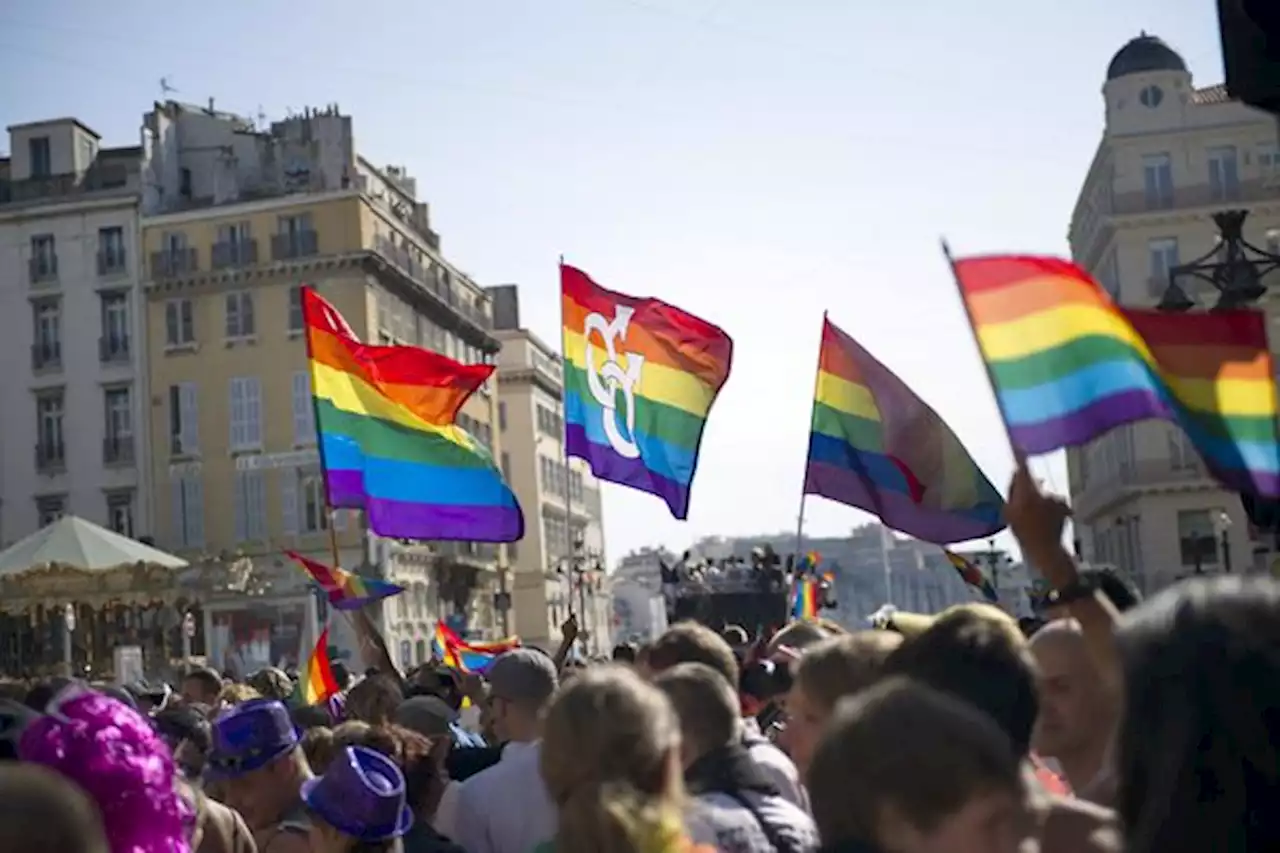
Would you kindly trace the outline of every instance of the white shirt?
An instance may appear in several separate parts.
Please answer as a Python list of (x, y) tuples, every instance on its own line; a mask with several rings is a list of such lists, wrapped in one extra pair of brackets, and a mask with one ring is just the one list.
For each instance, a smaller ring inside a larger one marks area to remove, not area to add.
[(549, 797), (540, 770), (540, 742), (524, 743), (511, 742), (504, 746), (500, 762), (455, 786), (457, 793), (449, 815), (441, 822), (442, 816), (438, 810), (435, 828), (459, 844), (469, 853), (526, 853), (554, 838), (557, 826), (557, 812)]
[(764, 739), (754, 719), (745, 719), (744, 728), (747, 738), (747, 749), (751, 758), (765, 773), (777, 789), (783, 799), (807, 812), (808, 802), (796, 767), (790, 758), (780, 748)]

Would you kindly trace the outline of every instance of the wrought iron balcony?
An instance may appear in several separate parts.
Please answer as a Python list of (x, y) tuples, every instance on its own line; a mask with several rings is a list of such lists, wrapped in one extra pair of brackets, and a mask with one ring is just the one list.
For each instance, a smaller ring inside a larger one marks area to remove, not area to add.
[(183, 249), (169, 249), (151, 253), (150, 267), (152, 276), (156, 278), (174, 277), (198, 272), (198, 257), (196, 248), (185, 248)]
[(126, 251), (122, 248), (110, 250), (100, 250), (97, 254), (97, 272), (100, 277), (114, 276), (127, 273), (128, 268)]
[(112, 363), (127, 362), (130, 357), (130, 338), (126, 335), (108, 335), (100, 338), (99, 344), (100, 362), (105, 363)]
[(32, 345), (32, 367), (36, 370), (47, 370), (61, 367), (61, 350), (60, 341), (47, 341), (45, 342), (38, 342)]
[(58, 281), (58, 260), (56, 255), (35, 256), (28, 260), (29, 282), (33, 285), (52, 283)]
[(319, 255), (318, 234), (315, 230), (303, 230), (293, 232), (273, 235), (271, 239), (272, 260), (277, 261), (294, 260)]
[(241, 240), (215, 243), (212, 248), (211, 259), (211, 265), (213, 269), (217, 270), (254, 265), (258, 263), (258, 244), (256, 239), (245, 239)]
[(64, 470), (66, 461), (64, 441), (60, 440), (36, 443), (35, 452), (36, 467), (39, 472), (47, 473)]
[(135, 446), (133, 436), (106, 436), (103, 443), (103, 463), (109, 465), (132, 464), (135, 460)]

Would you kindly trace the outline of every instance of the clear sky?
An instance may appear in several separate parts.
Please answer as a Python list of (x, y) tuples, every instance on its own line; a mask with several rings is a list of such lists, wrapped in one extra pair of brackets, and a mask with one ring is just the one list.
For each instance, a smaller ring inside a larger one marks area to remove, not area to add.
[[(944, 234), (958, 253), (1010, 250), (1065, 254), (1067, 219), (1102, 130), (1102, 77), (1112, 53), (1145, 28), (1181, 51), (1201, 86), (1222, 80), (1213, 0), (998, 0), (885, 3), (842, 0), (393, 0), (359, 3), (226, 0), (213, 3), (0, 1), (0, 123), (72, 115), (88, 123), (111, 145), (137, 144), (139, 123), (166, 76), (184, 100), (269, 118), (335, 101), (354, 118), (357, 147), (376, 164), (406, 164), (429, 203), (448, 258), (484, 284), (520, 283), (524, 323), (550, 342), (558, 341), (557, 255), (589, 271), (601, 284), (636, 295), (657, 295), (723, 326), (736, 339), (735, 365), (707, 428), (688, 523), (675, 522), (658, 499), (606, 484), (604, 524), (612, 558), (647, 542), (680, 548), (697, 536), (795, 529), (822, 310), (907, 381), (948, 420), (1002, 492), (1012, 458), (937, 240)], [(860, 512), (812, 498), (805, 530), (831, 536), (868, 519)], [(1055, 488), (1067, 488), (1061, 458), (1037, 469)]]

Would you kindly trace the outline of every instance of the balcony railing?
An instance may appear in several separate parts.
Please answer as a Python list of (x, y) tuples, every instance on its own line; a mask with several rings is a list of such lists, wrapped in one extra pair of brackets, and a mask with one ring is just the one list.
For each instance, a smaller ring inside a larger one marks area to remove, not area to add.
[(49, 442), (38, 442), (35, 448), (35, 458), (37, 471), (46, 473), (65, 469), (66, 457), (64, 443), (60, 440)]
[(130, 337), (122, 335), (100, 336), (99, 345), (100, 363), (112, 363), (127, 362), (130, 357)]
[(1209, 476), (1200, 463), (1177, 466), (1166, 460), (1145, 460), (1132, 463), (1115, 471), (1110, 471), (1105, 474), (1095, 473), (1086, 478), (1085, 485), (1073, 497), (1073, 504), (1077, 517), (1087, 521), (1090, 516), (1127, 497), (1130, 490), (1172, 488), (1210, 482)]
[(32, 367), (36, 370), (47, 370), (61, 367), (61, 351), (60, 342), (39, 342), (32, 345)]
[(245, 240), (215, 243), (212, 248), (211, 259), (211, 265), (213, 269), (218, 270), (244, 266), (251, 266), (258, 263), (258, 245), (256, 239), (243, 239)]
[(486, 330), (492, 330), (492, 319), (483, 312), (459, 297), (457, 291), (446, 281), (438, 266), (433, 264), (429, 266), (418, 262), (409, 251), (397, 245), (388, 237), (380, 236), (374, 239), (374, 249), (377, 253), (397, 267), (412, 280), (434, 295), (452, 310), (464, 317), (480, 328)]
[(104, 464), (112, 465), (129, 464), (135, 461), (135, 448), (133, 436), (106, 436), (103, 443), (103, 460)]
[(81, 173), (66, 173), (14, 181), (0, 180), (0, 204), (52, 200), (92, 192), (124, 188), (128, 186), (130, 170), (128, 163), (106, 163), (96, 165)]
[(100, 277), (120, 275), (128, 272), (127, 256), (126, 251), (122, 248), (108, 251), (98, 251), (97, 256), (97, 272)]
[(196, 248), (184, 248), (182, 249), (169, 249), (152, 253), (150, 266), (152, 276), (158, 278), (172, 277), (194, 273), (198, 271), (198, 257)]
[(281, 261), (312, 257), (319, 254), (318, 233), (312, 229), (273, 235), (271, 241), (272, 260)]
[(1213, 185), (1208, 182), (1175, 188), (1160, 193), (1149, 193), (1142, 191), (1114, 194), (1111, 212), (1114, 215), (1134, 215), (1172, 210), (1206, 207), (1224, 207), (1268, 201), (1280, 200), (1280, 178), (1255, 178), (1241, 181), (1232, 185)]
[(29, 282), (33, 285), (52, 283), (58, 281), (58, 262), (56, 254), (43, 256), (33, 257), (28, 260)]

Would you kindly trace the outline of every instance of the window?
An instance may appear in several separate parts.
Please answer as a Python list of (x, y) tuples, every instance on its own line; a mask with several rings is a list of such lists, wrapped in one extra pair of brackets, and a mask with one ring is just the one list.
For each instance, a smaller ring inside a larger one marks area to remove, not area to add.
[(198, 391), (195, 383), (185, 382), (169, 386), (170, 437), (171, 455), (176, 456), (190, 456), (198, 453)]
[(56, 242), (54, 235), (36, 235), (31, 238), (31, 253), (29, 273), (29, 278), (32, 283), (48, 282), (56, 279), (58, 274)]
[(195, 343), (193, 308), (192, 300), (185, 299), (173, 299), (166, 302), (165, 309), (166, 333), (166, 347), (184, 347)]
[(67, 499), (65, 495), (47, 495), (38, 497), (35, 500), (39, 526), (42, 528), (60, 519), (67, 513)]
[(127, 267), (123, 227), (118, 226), (99, 228), (98, 235), (98, 248), (97, 263), (99, 275), (109, 275), (124, 272)]
[(1274, 141), (1269, 141), (1258, 144), (1257, 161), (1264, 181), (1273, 180), (1280, 176), (1280, 144)]
[(328, 529), (328, 517), (323, 477), (318, 472), (300, 473), (295, 474), (298, 485), (299, 500), (297, 506), (298, 513), (295, 525), (299, 532), (306, 534), (323, 532)]
[(569, 488), (571, 500), (578, 504), (584, 502), (584, 484), (583, 475), (577, 471), (569, 471)]
[(64, 428), (64, 399), (63, 390), (40, 392), (36, 399), (37, 425), (37, 467), (42, 470), (62, 467), (65, 463)]
[(302, 285), (294, 285), (289, 288), (288, 322), (287, 328), (289, 332), (301, 332), (305, 326), (302, 301)]
[(567, 530), (564, 520), (544, 516), (543, 529), (547, 564), (554, 564), (565, 558), (568, 550)]
[(1149, 108), (1155, 108), (1159, 106), (1163, 99), (1163, 92), (1160, 87), (1152, 85), (1144, 88), (1139, 92), (1139, 100), (1142, 105)]
[(56, 368), (61, 364), (61, 305), (58, 299), (43, 299), (32, 303), (34, 329), (33, 330), (33, 368), (38, 369)]
[(234, 515), (235, 535), (237, 542), (259, 541), (266, 539), (265, 506), (265, 479), (263, 470), (237, 470), (235, 475)]
[(31, 178), (40, 178), (49, 177), (52, 173), (52, 163), (50, 137), (45, 136), (29, 138), (28, 143), (28, 153)]
[(1149, 209), (1160, 209), (1171, 208), (1174, 203), (1174, 192), (1171, 159), (1167, 153), (1145, 156), (1143, 162), (1144, 185), (1146, 204)]
[(1236, 200), (1239, 196), (1239, 178), (1237, 149), (1233, 146), (1223, 146), (1208, 149), (1209, 184), (1212, 196), (1215, 201)]
[(205, 542), (203, 492), (200, 474), (190, 473), (173, 479), (171, 489), (171, 520), (174, 541), (179, 548), (202, 548)]
[(1183, 566), (1199, 569), (1208, 564), (1216, 564), (1218, 560), (1218, 539), (1214, 525), (1214, 520), (1222, 510), (1205, 510), (1178, 511), (1177, 520), (1181, 560)]
[(507, 428), (507, 411), (505, 402), (499, 402), (498, 408), (499, 430), (505, 432)]
[(295, 445), (311, 445), (316, 443), (316, 434), (314, 418), (314, 404), (312, 398), (309, 371), (298, 371), (292, 375), (292, 411), (294, 438)]
[(108, 527), (115, 532), (130, 538), (134, 538), (134, 493), (130, 490), (108, 492), (106, 496)]
[(539, 431), (553, 437), (560, 437), (563, 433), (563, 421), (557, 413), (549, 408), (538, 404), (536, 412), (536, 426)]
[(108, 362), (128, 359), (130, 350), (128, 298), (125, 293), (105, 293), (102, 297), (101, 313), (102, 333), (100, 348), (100, 357), (103, 362)]
[(132, 406), (130, 389), (127, 387), (107, 388), (104, 392), (105, 421), (104, 462), (109, 464), (114, 463), (131, 462), (133, 458)]
[(231, 451), (260, 450), (262, 446), (261, 401), (260, 380), (256, 377), (237, 377), (230, 380), (229, 391), (230, 413), (230, 447)]
[(1179, 264), (1179, 246), (1177, 238), (1161, 238), (1150, 240), (1148, 244), (1149, 266), (1149, 291), (1152, 296), (1161, 296), (1170, 283), (1170, 270)]
[(1184, 432), (1176, 426), (1166, 426), (1167, 440), (1171, 468), (1176, 471), (1187, 471), (1192, 472), (1198, 470), (1200, 461), (1199, 455)]
[(316, 232), (312, 229), (312, 221), (309, 212), (291, 216), (281, 216), (278, 220), (277, 234), (272, 238), (273, 256), (277, 261), (311, 256), (316, 254), (318, 249)]
[(249, 291), (238, 291), (227, 294), (225, 300), (226, 322), (225, 335), (227, 339), (234, 340), (254, 337), (255, 332), (254, 309), (252, 295)]

